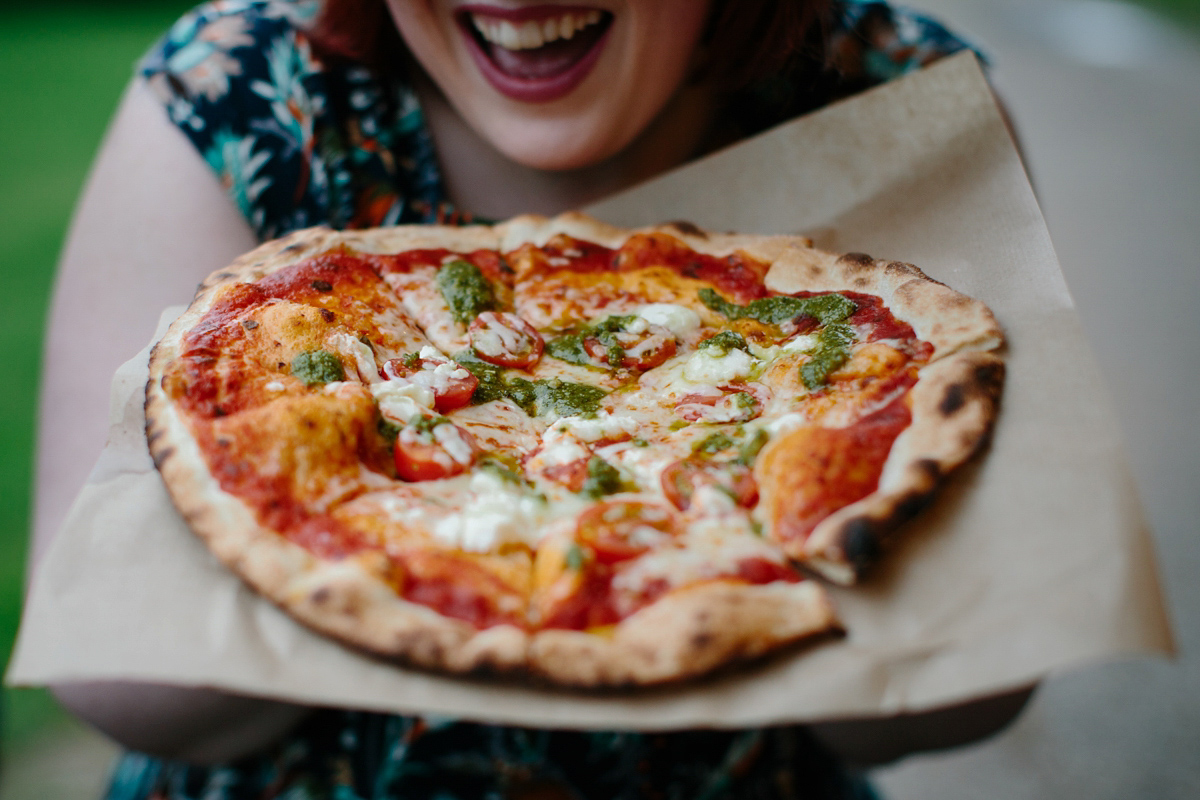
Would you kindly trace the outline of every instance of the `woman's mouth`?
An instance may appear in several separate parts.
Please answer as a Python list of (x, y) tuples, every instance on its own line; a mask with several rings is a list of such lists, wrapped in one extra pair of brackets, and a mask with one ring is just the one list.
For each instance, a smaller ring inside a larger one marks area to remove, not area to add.
[(475, 61), (485, 78), (497, 91), (515, 100), (537, 103), (551, 101), (567, 94), (586, 78), (602, 52), (613, 18), (611, 13), (594, 8), (547, 5), (508, 9), (481, 4), (471, 4), (460, 8), (456, 18)]

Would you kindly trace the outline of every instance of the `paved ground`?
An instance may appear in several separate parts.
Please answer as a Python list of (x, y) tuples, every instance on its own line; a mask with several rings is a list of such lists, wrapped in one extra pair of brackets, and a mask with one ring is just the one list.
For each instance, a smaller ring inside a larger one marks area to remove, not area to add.
[[(1180, 648), (1176, 661), (1137, 660), (1082, 669), (1047, 681), (1023, 717), (1011, 729), (990, 742), (945, 755), (913, 758), (878, 772), (878, 782), (890, 800), (1073, 798), (1200, 798), (1200, 580), (1200, 537), (1195, 535), (1200, 508), (1200, 394), (1195, 391), (1200, 362), (1196, 308), (1200, 301), (1200, 45), (1125, 4), (1096, 0), (912, 0), (976, 39), (993, 56), (995, 82), (1013, 112), (1056, 245), (1087, 331), (1104, 364), (1153, 527)], [(79, 727), (8, 754), (0, 784), (3, 800), (96, 798), (113, 751), (108, 743)]]
[(924, 0), (917, 4), (974, 36), (995, 61), (994, 79), (1015, 118), (1038, 193), (1085, 328), (1105, 367), (1153, 529), (1180, 651), (1175, 662), (1146, 659), (1092, 667), (1048, 680), (1018, 724), (995, 740), (948, 755), (913, 758), (877, 774), (889, 800), (1072, 798), (1200, 798), (1200, 559), (1200, 461), (1199, 326), (1195, 309), (1200, 301), (1200, 45), (1129, 5), (1095, 0)]

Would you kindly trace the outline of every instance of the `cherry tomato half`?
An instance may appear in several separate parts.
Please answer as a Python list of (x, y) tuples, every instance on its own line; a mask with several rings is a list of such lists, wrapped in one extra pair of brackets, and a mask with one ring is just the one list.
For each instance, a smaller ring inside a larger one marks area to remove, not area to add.
[(676, 520), (672, 511), (657, 505), (636, 501), (609, 501), (590, 508), (580, 516), (576, 533), (577, 542), (593, 550), (597, 563), (610, 564), (634, 558), (671, 539), (677, 532)]
[(394, 458), (398, 476), (403, 480), (410, 482), (444, 479), (463, 473), (473, 465), (479, 452), (478, 447), (470, 433), (449, 422), (445, 422), (428, 428), (420, 424), (410, 425), (402, 429), (397, 437), (394, 448)]
[(704, 391), (681, 396), (674, 410), (682, 419), (692, 422), (721, 423), (744, 422), (755, 418), (762, 413), (763, 403), (756, 393), (747, 386), (735, 386), (712, 387)]
[(468, 330), (471, 345), (482, 360), (502, 367), (528, 369), (537, 363), (544, 351), (544, 341), (540, 334), (527, 322), (514, 313), (486, 311), (478, 315), (471, 323)]
[(383, 377), (390, 379), (405, 379), (417, 385), (430, 389), (434, 396), (436, 410), (445, 413), (468, 405), (478, 385), (478, 378), (449, 359), (432, 357), (422, 357), (414, 360), (392, 359), (384, 363), (382, 371)]
[(589, 355), (604, 364), (625, 369), (645, 371), (661, 365), (675, 354), (677, 345), (674, 335), (665, 327), (653, 324), (645, 324), (636, 332), (623, 330), (606, 333), (607, 344), (597, 335), (586, 336), (581, 343)]
[(667, 499), (678, 509), (685, 510), (689, 507), (696, 489), (706, 485), (716, 487), (725, 492), (737, 505), (747, 508), (753, 507), (758, 499), (758, 488), (751, 469), (742, 464), (716, 462), (700, 457), (689, 457), (673, 463), (665, 468), (661, 477), (662, 488)]

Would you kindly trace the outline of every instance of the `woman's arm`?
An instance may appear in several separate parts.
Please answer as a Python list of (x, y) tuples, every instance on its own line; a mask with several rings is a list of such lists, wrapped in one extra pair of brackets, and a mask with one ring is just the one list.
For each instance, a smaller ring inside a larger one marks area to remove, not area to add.
[[(143, 84), (137, 81), (126, 93), (92, 170), (74, 218), (57, 275), (43, 357), (38, 444), (34, 538), (29, 566), (32, 571), (52, 540), (106, 440), (109, 387), (114, 370), (149, 341), (163, 307), (190, 302), (198, 281), (256, 245), (255, 237), (206, 164)], [(279, 738), (307, 712), (306, 708), (195, 689), (122, 683), (93, 683), (51, 687), (64, 707), (128, 747), (167, 757), (209, 761), (229, 760), (257, 750)]]
[(812, 730), (825, 745), (854, 765), (863, 767), (883, 764), (915, 752), (945, 749), (971, 743), (999, 732), (1016, 718), (1031, 697), (1036, 685), (941, 709), (878, 719), (852, 719), (812, 725)]

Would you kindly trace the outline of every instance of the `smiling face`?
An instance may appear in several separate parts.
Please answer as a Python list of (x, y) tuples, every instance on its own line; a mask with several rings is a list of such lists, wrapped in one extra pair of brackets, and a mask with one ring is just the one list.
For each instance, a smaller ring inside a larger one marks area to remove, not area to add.
[(707, 15), (710, 0), (597, 0), (586, 3), (512, 0), (387, 0), (389, 9), (409, 49), (465, 121), (505, 156), (523, 165), (546, 170), (574, 169), (596, 164), (628, 147), (664, 107), (686, 79)]

